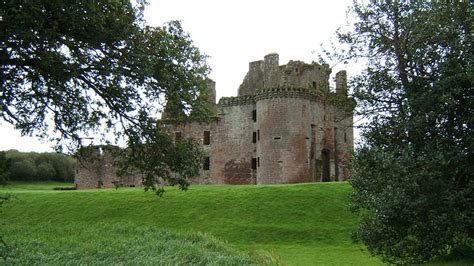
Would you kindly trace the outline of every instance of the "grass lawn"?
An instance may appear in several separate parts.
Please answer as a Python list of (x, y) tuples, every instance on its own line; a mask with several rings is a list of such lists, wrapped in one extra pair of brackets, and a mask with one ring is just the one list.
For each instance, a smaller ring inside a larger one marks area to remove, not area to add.
[[(161, 199), (138, 188), (67, 191), (54, 191), (53, 187), (66, 187), (72, 184), (56, 183), (25, 184), (16, 183), (5, 187), (0, 187), (0, 193), (9, 192), (12, 197), (2, 208), (2, 233), (7, 243), (40, 253), (43, 246), (45, 257), (62, 250), (74, 258), (79, 247), (83, 254), (93, 253), (97, 256), (113, 256), (119, 258), (130, 256), (144, 256), (141, 262), (156, 261), (150, 257), (160, 244), (159, 235), (175, 235), (192, 241), (181, 244), (182, 249), (190, 250), (189, 246), (200, 241), (207, 247), (218, 246), (217, 250), (224, 250), (230, 259), (222, 261), (205, 260), (197, 263), (232, 264), (242, 264), (249, 257), (262, 261), (271, 261), (276, 257), (283, 265), (347, 264), (370, 265), (382, 264), (379, 258), (370, 256), (363, 246), (353, 243), (350, 238), (350, 233), (357, 223), (357, 218), (347, 211), (347, 198), (351, 189), (348, 183), (323, 183), (290, 185), (234, 186), (221, 185), (207, 186), (193, 185), (186, 193), (170, 187)], [(168, 261), (162, 258), (157, 261), (173, 263), (173, 256), (187, 256), (188, 260), (184, 261), (193, 263), (193, 253), (181, 255), (176, 250)], [(144, 247), (140, 250), (129, 249), (130, 242), (135, 247)], [(205, 254), (212, 257), (214, 249)], [(90, 264), (95, 262), (85, 260), (81, 263)]]
[[(319, 183), (290, 185), (234, 186), (221, 185), (205, 186), (194, 185), (186, 193), (170, 187), (161, 199), (150, 192), (146, 193), (140, 188), (132, 188), (68, 191), (52, 190), (56, 187), (72, 187), (72, 184), (51, 182), (31, 183), (16, 183), (0, 188), (0, 194), (10, 194), (11, 198), (1, 209), (1, 223), (0, 232), (9, 246), (12, 258), (9, 264), (28, 264), (42, 262), (50, 264), (100, 264), (107, 265), (120, 263), (135, 264), (215, 264), (236, 265), (279, 262), (284, 265), (319, 265), (323, 264), (340, 265), (354, 264), (359, 265), (375, 265), (382, 264), (380, 259), (372, 256), (360, 245), (353, 243), (350, 238), (350, 233), (357, 223), (357, 217), (347, 211), (347, 201), (351, 188), (348, 183)], [(472, 265), (472, 261), (432, 264), (437, 265)]]
[[(71, 239), (80, 238), (81, 231), (87, 233), (82, 229), (98, 227), (103, 229), (107, 225), (128, 227), (130, 224), (138, 228), (153, 228), (173, 233), (193, 233), (200, 232), (211, 235), (228, 243), (231, 247), (246, 253), (256, 250), (265, 250), (275, 255), (284, 264), (379, 264), (380, 260), (370, 256), (361, 246), (350, 242), (350, 231), (356, 224), (356, 218), (347, 211), (346, 204), (350, 186), (345, 183), (257, 186), (192, 186), (188, 192), (182, 192), (170, 187), (161, 199), (138, 188), (67, 191), (53, 191), (53, 187), (63, 187), (71, 185), (58, 183), (16, 183), (10, 186), (4, 187), (2, 191), (10, 191), (12, 198), (3, 208), (5, 240), (20, 244), (22, 239), (41, 239), (42, 243), (52, 243), (64, 241), (65, 236)], [(98, 232), (89, 232), (99, 238), (109, 239)], [(104, 230), (104, 234), (114, 234)]]

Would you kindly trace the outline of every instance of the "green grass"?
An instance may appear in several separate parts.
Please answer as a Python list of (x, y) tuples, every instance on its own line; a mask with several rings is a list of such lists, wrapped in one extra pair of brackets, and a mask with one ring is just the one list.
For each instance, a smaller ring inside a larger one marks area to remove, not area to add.
[(58, 182), (52, 181), (43, 181), (39, 182), (35, 181), (30, 181), (28, 182), (24, 181), (18, 182), (20, 181), (17, 181), (13, 182), (9, 182), (8, 185), (4, 186), (0, 185), (0, 191), (3, 192), (14, 192), (37, 191), (48, 191), (52, 190), (57, 187), (74, 187), (73, 183)]
[[(21, 184), (17, 183), (2, 189), (10, 192), (12, 198), (3, 208), (4, 223), (3, 233), (7, 242), (21, 245), (21, 241), (27, 241), (26, 247), (37, 241), (52, 251), (64, 247), (66, 254), (75, 254), (66, 243), (82, 243), (89, 238), (103, 247), (107, 241), (120, 243), (124, 239), (130, 239), (133, 243), (133, 230), (120, 237), (112, 237), (115, 233), (104, 229), (109, 225), (119, 227), (149, 228), (155, 230), (187, 235), (200, 232), (211, 235), (225, 242), (233, 248), (243, 253), (252, 253), (256, 250), (264, 250), (277, 257), (282, 264), (289, 265), (334, 264), (381, 264), (380, 260), (369, 255), (361, 245), (354, 244), (350, 238), (350, 233), (357, 223), (357, 217), (347, 212), (347, 197), (351, 189), (347, 183), (329, 183), (290, 185), (246, 186), (192, 186), (188, 192), (182, 192), (170, 187), (161, 199), (138, 188), (67, 191), (53, 191), (53, 187), (69, 185), (59, 183), (41, 184)], [(153, 245), (153, 238), (144, 238), (143, 243), (145, 251), (148, 244)], [(113, 252), (111, 255), (121, 257)]]
[(176, 234), (159, 230), (153, 226), (136, 226), (132, 224), (119, 223), (107, 224), (98, 223), (93, 226), (87, 223), (73, 223), (59, 226), (54, 224), (40, 225), (32, 225), (27, 230), (18, 227), (10, 232), (11, 236), (7, 241), (11, 249), (7, 263), (23, 265), (51, 264), (60, 265), (66, 264), (83, 265), (147, 264), (154, 265), (201, 265), (205, 264), (222, 265), (251, 265), (260, 262), (272, 262), (272, 257), (262, 253), (250, 256), (231, 248), (226, 244), (209, 235), (199, 234)]

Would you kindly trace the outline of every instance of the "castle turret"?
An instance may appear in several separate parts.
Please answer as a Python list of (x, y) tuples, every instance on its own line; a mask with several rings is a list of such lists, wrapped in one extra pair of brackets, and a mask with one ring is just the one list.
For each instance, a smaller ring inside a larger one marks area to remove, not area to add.
[(269, 54), (264, 57), (264, 81), (263, 86), (265, 89), (278, 87), (279, 83), (280, 83), (279, 72), (279, 55), (275, 53), (271, 53), (273, 54)]
[(216, 82), (210, 79), (206, 79), (207, 87), (207, 91), (205, 92), (206, 96), (206, 101), (208, 102), (210, 109), (214, 111), (215, 112), (217, 112), (216, 97)]
[(310, 142), (308, 137), (310, 133), (311, 115), (311, 103), (307, 93), (300, 90), (289, 90), (276, 88), (260, 94), (256, 98), (257, 124), (257, 184), (274, 183), (288, 183), (311, 182), (310, 167), (308, 159), (310, 151)]
[(340, 94), (347, 95), (348, 91), (347, 90), (347, 75), (346, 71), (343, 70), (336, 73), (336, 93)]
[(260, 88), (263, 88), (264, 77), (263, 79), (264, 73), (264, 63), (263, 59), (258, 61), (250, 62), (249, 65), (249, 69), (241, 85), (239, 86), (238, 93), (239, 96), (250, 95), (254, 95), (257, 88), (262, 89)]

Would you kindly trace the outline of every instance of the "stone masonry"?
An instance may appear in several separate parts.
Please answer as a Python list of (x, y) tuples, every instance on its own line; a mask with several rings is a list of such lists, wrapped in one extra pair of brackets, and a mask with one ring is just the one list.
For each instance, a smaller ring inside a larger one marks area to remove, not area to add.
[[(248, 72), (238, 90), (238, 97), (222, 97), (217, 105), (212, 99), (209, 103), (217, 110), (217, 117), (213, 123), (201, 124), (196, 122), (181, 124), (169, 124), (169, 133), (184, 137), (192, 137), (200, 143), (208, 155), (199, 176), (192, 179), (192, 183), (211, 184), (256, 184), (312, 182), (345, 180), (349, 177), (348, 164), (353, 147), (353, 110), (355, 103), (353, 99), (347, 96), (347, 79), (345, 70), (336, 73), (336, 89), (333, 93), (329, 89), (329, 77), (331, 70), (327, 65), (309, 64), (299, 61), (291, 61), (287, 64), (279, 66), (279, 54), (268, 54), (263, 60), (250, 63)], [(214, 96), (209, 98), (215, 99), (215, 83), (211, 88)]]
[(118, 186), (122, 186), (133, 187), (142, 185), (142, 181), (140, 176), (118, 176), (116, 172), (117, 168), (115, 164), (117, 160), (118, 151), (118, 147), (107, 145), (102, 145), (100, 146), (93, 146), (84, 148), (76, 164), (75, 177), (75, 185), (77, 189), (90, 188), (108, 188)]
[[(278, 54), (269, 54), (262, 60), (250, 63), (248, 72), (238, 90), (238, 97), (222, 97), (216, 105), (215, 100), (215, 82), (210, 82), (211, 94), (208, 100), (217, 117), (210, 123), (189, 122), (185, 123), (168, 123), (167, 130), (174, 138), (191, 137), (200, 143), (207, 154), (200, 175), (191, 179), (191, 183), (200, 184), (259, 184), (312, 182), (345, 180), (349, 177), (348, 164), (353, 147), (353, 110), (355, 103), (353, 99), (347, 96), (346, 71), (336, 72), (336, 89), (332, 92), (329, 88), (329, 77), (332, 71), (328, 66), (315, 63), (307, 64), (300, 61), (292, 61), (280, 66)], [(98, 179), (111, 180), (101, 177), (85, 182), (80, 169), (76, 179), (77, 187), (97, 187)], [(132, 179), (127, 185), (136, 185), (139, 181)], [(108, 181), (103, 181), (102, 186), (109, 187)]]

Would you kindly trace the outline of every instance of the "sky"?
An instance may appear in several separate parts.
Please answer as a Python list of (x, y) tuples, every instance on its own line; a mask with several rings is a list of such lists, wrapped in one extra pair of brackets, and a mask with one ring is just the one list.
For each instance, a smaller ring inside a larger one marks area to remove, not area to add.
[[(236, 96), (238, 87), (247, 72), (249, 62), (260, 60), (269, 53), (278, 53), (280, 58), (280, 66), (291, 60), (299, 60), (307, 62), (316, 61), (318, 53), (322, 52), (321, 44), (328, 48), (331, 40), (335, 40), (335, 32), (338, 27), (343, 27), (347, 25), (346, 11), (352, 0), (334, 0), (328, 1), (306, 0), (241, 0), (237, 1), (207, 0), (149, 0), (150, 4), (145, 11), (145, 19), (150, 26), (162, 26), (165, 22), (173, 20), (180, 20), (184, 28), (201, 52), (209, 56), (208, 63), (212, 70), (210, 76), (216, 83), (217, 99), (224, 96)], [(20, 151), (33, 151), (40, 152), (53, 151), (51, 143), (45, 142), (33, 137), (23, 136), (11, 126), (0, 120), (0, 150), (16, 149)], [(342, 69), (348, 70), (348, 75), (351, 76), (351, 69), (346, 65), (340, 64), (333, 67), (333, 74)]]

